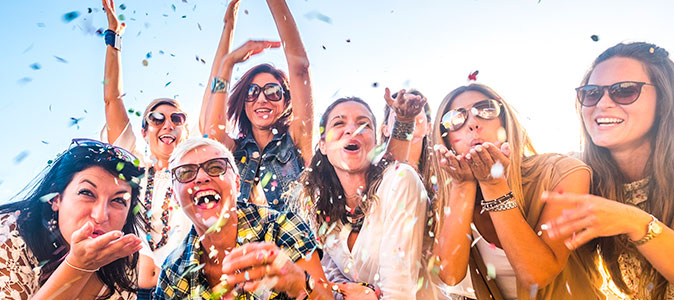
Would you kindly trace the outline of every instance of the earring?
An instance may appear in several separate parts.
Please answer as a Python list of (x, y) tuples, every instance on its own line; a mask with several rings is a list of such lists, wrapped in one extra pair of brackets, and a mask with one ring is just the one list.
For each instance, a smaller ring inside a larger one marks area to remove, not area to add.
[(47, 227), (50, 232), (54, 232), (58, 229), (57, 212), (53, 212), (51, 219), (47, 221)]

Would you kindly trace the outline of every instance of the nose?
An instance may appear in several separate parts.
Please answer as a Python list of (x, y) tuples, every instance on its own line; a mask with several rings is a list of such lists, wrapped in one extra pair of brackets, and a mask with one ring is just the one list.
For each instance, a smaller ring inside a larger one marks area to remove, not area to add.
[(108, 219), (108, 206), (107, 202), (102, 200), (98, 200), (94, 205), (94, 207), (92, 208), (90, 216), (96, 224), (101, 224), (105, 223)]
[(611, 99), (608, 93), (608, 88), (604, 88), (603, 90), (602, 88), (602, 95), (600, 99), (597, 103), (596, 106), (602, 108), (615, 107), (616, 103)]
[(164, 122), (162, 126), (162, 129), (169, 130), (169, 131), (174, 129), (174, 125), (170, 119), (170, 116), (167, 116), (165, 121)]
[(200, 167), (197, 171), (197, 175), (195, 179), (195, 182), (197, 185), (207, 183), (211, 181), (211, 176), (209, 175)]
[(469, 131), (476, 131), (480, 130), (480, 126), (479, 123), (478, 118), (471, 113), (468, 113), (467, 116), (466, 125), (466, 129), (467, 127)]

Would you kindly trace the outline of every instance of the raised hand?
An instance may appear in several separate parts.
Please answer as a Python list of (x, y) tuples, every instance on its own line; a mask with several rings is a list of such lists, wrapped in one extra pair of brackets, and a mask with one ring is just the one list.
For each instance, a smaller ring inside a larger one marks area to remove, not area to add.
[(228, 7), (225, 14), (224, 21), (226, 23), (231, 24), (235, 24), (236, 19), (238, 12), (239, 4), (240, 0), (232, 0), (228, 5)]
[(138, 251), (142, 248), (141, 243), (141, 239), (132, 234), (123, 235), (121, 231), (112, 231), (96, 237), (90, 237), (94, 231), (94, 226), (91, 222), (87, 222), (83, 227), (73, 232), (70, 244), (70, 251), (66, 258), (68, 263), (78, 268), (92, 270), (98, 269), (120, 258), (127, 257)]
[(575, 208), (563, 211), (561, 216), (548, 222), (544, 227), (547, 231), (548, 236), (553, 239), (565, 238), (564, 244), (572, 250), (597, 237), (602, 237), (626, 234), (631, 240), (640, 240), (646, 233), (644, 224), (648, 223), (651, 219), (650, 215), (635, 206), (620, 203), (616, 201), (589, 194), (555, 193), (545, 191), (540, 198), (545, 202), (565, 204)]
[(388, 106), (392, 108), (395, 113), (398, 120), (409, 122), (413, 122), (416, 116), (420, 113), (424, 106), (426, 102), (426, 98), (414, 94), (406, 93), (405, 89), (400, 90), (397, 94), (397, 98), (393, 98), (391, 95), (390, 89), (386, 87), (384, 97)]
[[(503, 180), (510, 162), (509, 156), (510, 150), (508, 143), (501, 144), (501, 147), (488, 142), (471, 149), (466, 156), (474, 176), (479, 182), (488, 183), (493, 183), (500, 180)], [(503, 171), (500, 175), (496, 177), (492, 176), (492, 169), (497, 162), (501, 164)]]
[(232, 64), (243, 62), (250, 58), (252, 56), (260, 53), (266, 49), (273, 48), (277, 48), (281, 47), (281, 42), (277, 41), (265, 41), (249, 40), (241, 46), (226, 55), (224, 59), (230, 60)]
[(114, 2), (113, 0), (101, 0), (108, 20), (108, 29), (109, 29), (115, 32), (119, 35), (122, 35), (126, 26), (126, 23), (120, 23), (118, 18), (116, 14)]
[(236, 248), (223, 259), (222, 266), (223, 275), (221, 279), (227, 287), (243, 286), (244, 291), (253, 292), (259, 288), (272, 289), (279, 292), (283, 291), (292, 297), (298, 296), (300, 292), (304, 290), (305, 284), (305, 278), (304, 271), (293, 263), (288, 256), (284, 253), (273, 243), (264, 242), (262, 243), (248, 243)]

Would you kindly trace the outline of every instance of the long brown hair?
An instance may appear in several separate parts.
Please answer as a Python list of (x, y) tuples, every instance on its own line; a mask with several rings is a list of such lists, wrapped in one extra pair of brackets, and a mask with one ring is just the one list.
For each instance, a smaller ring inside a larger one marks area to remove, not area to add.
[[(346, 195), (333, 166), (328, 159), (327, 155), (323, 154), (316, 145), (315, 153), (309, 165), (301, 174), (297, 184), (302, 186), (298, 197), (292, 197), (291, 205), (293, 210), (297, 210), (299, 214), (309, 221), (313, 231), (321, 241), (325, 241), (326, 232), (323, 237), (318, 230), (324, 224), (332, 224), (339, 221), (343, 224), (348, 224), (346, 217)], [(361, 210), (367, 213), (371, 201), (375, 199), (375, 195), (382, 179), (382, 173), (386, 165), (386, 161), (371, 165), (366, 172), (366, 196), (368, 201), (360, 201)], [(372, 117), (373, 125), (377, 124), (373, 112), (367, 103), (361, 99), (356, 97), (339, 98), (329, 105), (321, 117), (319, 125), (322, 130), (326, 127), (329, 114), (337, 105), (347, 102), (356, 102), (365, 106)], [(320, 140), (325, 140), (327, 132), (321, 132)], [(372, 129), (376, 131), (375, 125)]]
[[(510, 164), (506, 171), (508, 184), (511, 189), (521, 211), (525, 206), (522, 187), (522, 174), (523, 158), (536, 154), (536, 152), (529, 137), (523, 127), (517, 119), (515, 110), (494, 91), (486, 85), (475, 83), (457, 88), (449, 93), (443, 100), (438, 109), (432, 131), (431, 138), (431, 144), (435, 145), (438, 144), (444, 145), (450, 150), (452, 145), (447, 143), (445, 137), (447, 132), (438, 120), (442, 119), (443, 114), (447, 112), (455, 98), (465, 92), (472, 91), (478, 92), (483, 94), (488, 98), (499, 101), (503, 106), (503, 111), (500, 117), (506, 133), (506, 140), (510, 146)], [(443, 208), (450, 195), (450, 186), (451, 178), (441, 165), (439, 156), (433, 154), (431, 159), (432, 163), (432, 171), (435, 177), (437, 188), (436, 196), (433, 202), (433, 210), (435, 218), (435, 225), (433, 229), (436, 233), (441, 228), (443, 219)], [(432, 180), (430, 177), (423, 180)]]
[(234, 120), (236, 125), (238, 125), (240, 132), (247, 135), (252, 133), (252, 125), (245, 112), (245, 103), (251, 83), (256, 75), (262, 73), (268, 73), (275, 77), (279, 82), (283, 89), (283, 96), (284, 110), (275, 124), (276, 128), (279, 132), (283, 132), (287, 131), (291, 120), (292, 110), (290, 93), (288, 79), (285, 73), (269, 64), (260, 64), (247, 71), (234, 86), (227, 104), (227, 116), (229, 120)]
[[(622, 57), (635, 59), (641, 62), (657, 92), (656, 109), (656, 116), (650, 132), (651, 153), (644, 169), (649, 180), (648, 197), (644, 209), (656, 217), (669, 227), (674, 227), (674, 204), (671, 200), (674, 190), (674, 185), (671, 184), (674, 179), (674, 139), (670, 136), (674, 130), (674, 65), (666, 50), (650, 43), (638, 42), (625, 44), (621, 43), (609, 48), (599, 55), (583, 78), (581, 85), (586, 84), (597, 65), (613, 57)], [(628, 181), (613, 158), (609, 150), (594, 144), (586, 128), (583, 125), (583, 149), (582, 158), (594, 171), (593, 178), (592, 193), (625, 204), (624, 186)], [(624, 237), (619, 236), (603, 237), (593, 241), (594, 245), (598, 243), (608, 271), (616, 286), (628, 294), (632, 294), (623, 280), (618, 263), (618, 256), (622, 253), (628, 251), (635, 253), (640, 258), (644, 276), (649, 277), (641, 283), (652, 282), (654, 287), (639, 286), (639, 291), (650, 290), (653, 299), (663, 299), (667, 286), (667, 280), (650, 265)], [(577, 109), (582, 123), (581, 107), (577, 102)]]

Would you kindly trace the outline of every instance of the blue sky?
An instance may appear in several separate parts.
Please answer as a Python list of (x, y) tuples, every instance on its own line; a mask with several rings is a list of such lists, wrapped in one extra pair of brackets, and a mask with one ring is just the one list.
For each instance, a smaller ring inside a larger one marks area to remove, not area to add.
[[(380, 113), (383, 109), (383, 88), (388, 86), (394, 89), (415, 87), (426, 94), (433, 109), (455, 87), (466, 84), (469, 72), (479, 69), (478, 82), (491, 86), (517, 108), (537, 148), (545, 152), (565, 152), (578, 150), (579, 122), (574, 109), (574, 89), (593, 59), (606, 48), (622, 41), (650, 41), (674, 52), (673, 2), (664, 0), (633, 1), (471, 0), (436, 1), (360, 0), (287, 0), (302, 35), (311, 63), (317, 116), (337, 97), (354, 95), (365, 99)], [(18, 192), (59, 152), (66, 148), (74, 137), (96, 138), (104, 123), (102, 88), (105, 45), (94, 30), (108, 26), (100, 1), (30, 1), (6, 0), (0, 2), (0, 83), (3, 94), (0, 105), (3, 146), (0, 151), (0, 203)], [(123, 70), (127, 108), (142, 110), (152, 98), (173, 97), (181, 101), (189, 115), (196, 116), (221, 30), (227, 1), (154, 0), (150, 1), (120, 1), (127, 9), (117, 9), (124, 17), (128, 27), (123, 37)], [(279, 39), (264, 0), (242, 0), (234, 40), (235, 48), (249, 39)], [(253, 65), (267, 61), (285, 70), (286, 64), (281, 50), (269, 50), (236, 67), (233, 78), (237, 78)], [(73, 20), (65, 23), (63, 15), (73, 10), (81, 14)], [(139, 128), (140, 116), (130, 117), (135, 128)], [(71, 118), (82, 119), (72, 127)], [(593, 41), (590, 35), (598, 35), (599, 41)]]

